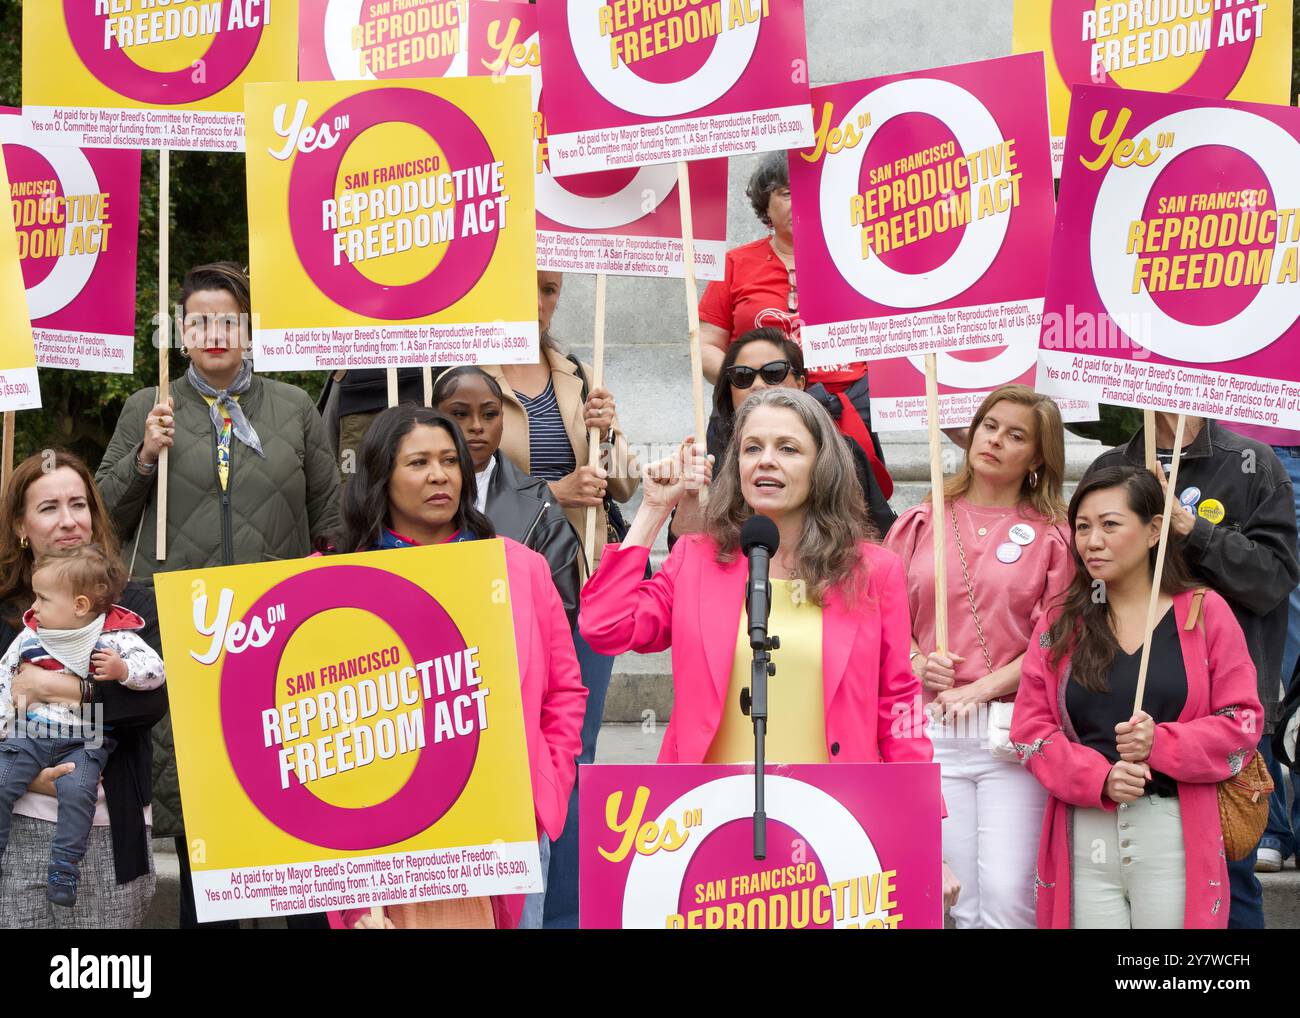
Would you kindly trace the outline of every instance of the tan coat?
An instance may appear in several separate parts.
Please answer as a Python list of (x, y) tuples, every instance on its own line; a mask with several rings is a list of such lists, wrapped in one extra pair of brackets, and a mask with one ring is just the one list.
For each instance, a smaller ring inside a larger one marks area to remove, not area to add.
[[(558, 404), (578, 466), (588, 463), (588, 434), (583, 425), (582, 380), (572, 362), (552, 348), (543, 347), (550, 364), (552, 382)], [(529, 423), (526, 412), (508, 383), (500, 366), (485, 366), (484, 370), (499, 383), (505, 396), (503, 435), (500, 450), (521, 470), (527, 473), (530, 469)], [(639, 470), (622, 433), (616, 415), (613, 428), (613, 448), (602, 455), (601, 464), (609, 473), (608, 493), (616, 502), (624, 503), (632, 497), (639, 485)], [(603, 507), (598, 507), (594, 559), (597, 563), (606, 542), (607, 520)], [(571, 508), (564, 511), (585, 544), (585, 508)], [(589, 380), (592, 376), (592, 368), (584, 363), (583, 367)]]

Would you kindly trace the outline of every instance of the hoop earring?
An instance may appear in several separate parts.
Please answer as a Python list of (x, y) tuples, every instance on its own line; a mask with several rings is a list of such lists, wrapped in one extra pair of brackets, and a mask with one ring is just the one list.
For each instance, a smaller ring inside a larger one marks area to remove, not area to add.
[(1029, 485), (1031, 490), (1037, 488), (1039, 480), (1038, 472), (1036, 470), (1030, 472), (1029, 479)]

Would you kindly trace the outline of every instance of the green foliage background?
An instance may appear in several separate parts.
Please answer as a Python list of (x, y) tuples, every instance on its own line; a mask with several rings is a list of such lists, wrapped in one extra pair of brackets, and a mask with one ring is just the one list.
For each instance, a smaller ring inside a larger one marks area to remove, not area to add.
[[(138, 251), (136, 372), (135, 376), (41, 369), (42, 410), (17, 415), (16, 460), (47, 446), (62, 446), (78, 453), (96, 465), (111, 436), (123, 401), (136, 389), (157, 383), (157, 352), (153, 343), (153, 319), (157, 309), (158, 199), (158, 162), (156, 153), (146, 152), (143, 159), (140, 238)], [(170, 238), (171, 289), (176, 294), (180, 276), (188, 266), (225, 258), (247, 264), (248, 243), (244, 160), (241, 154), (174, 152), (170, 155), (172, 200)], [(0, 0), (0, 105), (21, 106), (21, 23), (23, 0)], [(1078, 433), (1114, 444), (1131, 434), (1141, 419), (1138, 411), (1103, 405), (1100, 423), (1072, 427)], [(324, 382), (323, 374), (295, 373), (279, 376), (300, 385), (315, 397)], [(1300, 46), (1293, 67), (1292, 104), (1300, 88)], [(1296, 38), (1300, 41), (1300, 3), (1296, 12)], [(172, 378), (184, 367), (173, 357)]]

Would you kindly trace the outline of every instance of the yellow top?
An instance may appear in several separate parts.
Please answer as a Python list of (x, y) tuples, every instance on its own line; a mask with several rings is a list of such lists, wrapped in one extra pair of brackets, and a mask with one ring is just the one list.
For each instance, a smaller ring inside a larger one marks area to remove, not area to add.
[[(767, 762), (797, 764), (829, 762), (826, 744), (822, 660), (823, 635), (821, 607), (799, 596), (802, 586), (791, 581), (773, 579), (768, 634), (780, 637), (781, 648), (771, 654), (778, 673), (768, 681), (769, 714), (766, 747)], [(746, 616), (742, 609), (731, 676), (721, 723), (704, 762), (709, 763), (746, 763), (754, 760), (754, 738), (752, 720), (740, 712), (739, 701), (740, 691), (751, 683), (752, 652), (749, 646)]]

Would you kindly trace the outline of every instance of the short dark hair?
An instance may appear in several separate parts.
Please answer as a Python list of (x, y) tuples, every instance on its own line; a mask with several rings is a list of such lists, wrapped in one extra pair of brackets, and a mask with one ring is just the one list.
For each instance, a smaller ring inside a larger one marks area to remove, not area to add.
[(782, 150), (768, 154), (763, 159), (750, 177), (746, 192), (756, 215), (765, 226), (771, 227), (772, 223), (768, 214), (768, 210), (771, 194), (778, 190), (789, 188), (789, 175), (787, 154)]
[(447, 369), (439, 375), (433, 388), (431, 400), (435, 407), (455, 394), (462, 379), (471, 375), (479, 376), (484, 380), (493, 396), (504, 403), (505, 398), (503, 390), (494, 377), (477, 365), (466, 365)]
[(229, 293), (235, 300), (241, 314), (251, 315), (250, 281), (246, 270), (236, 262), (222, 261), (193, 267), (187, 273), (183, 281), (180, 298), (181, 314), (185, 315), (185, 306), (189, 298), (196, 292), (217, 290)]
[(453, 441), (461, 468), (461, 494), (454, 521), (458, 529), (471, 531), (477, 539), (491, 539), (497, 535), (490, 520), (475, 508), (476, 482), (472, 458), (459, 429), (452, 419), (434, 409), (407, 404), (383, 410), (370, 425), (357, 458), (357, 470), (344, 487), (341, 510), (342, 530), (339, 546), (344, 553), (369, 549), (377, 542), (388, 515), (388, 483), (393, 472), (397, 451), (403, 439), (417, 426), (428, 426), (445, 430)]

